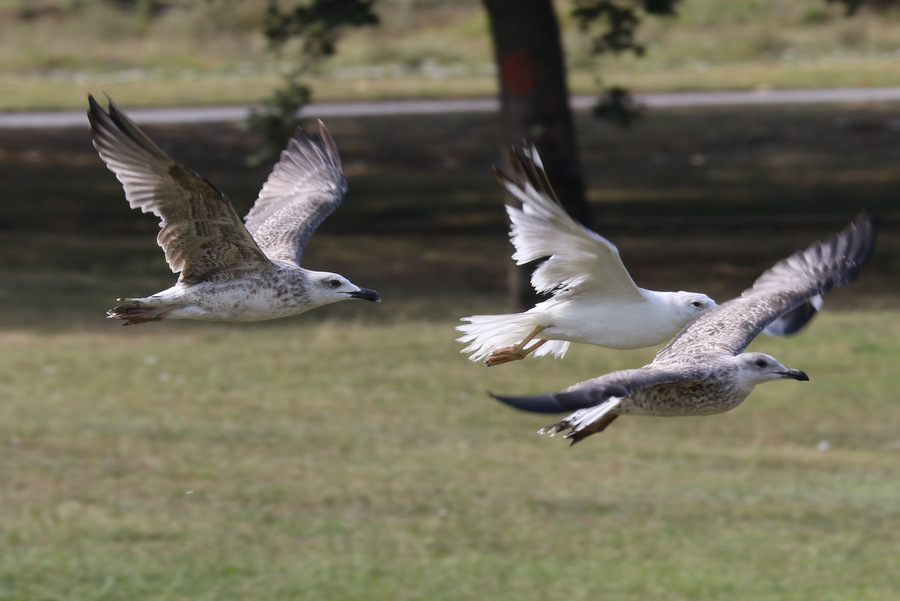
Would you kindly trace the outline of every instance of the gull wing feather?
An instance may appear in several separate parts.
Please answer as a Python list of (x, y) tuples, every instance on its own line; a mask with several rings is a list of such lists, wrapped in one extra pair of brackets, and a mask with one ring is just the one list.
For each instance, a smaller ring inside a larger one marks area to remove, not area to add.
[(512, 257), (519, 265), (549, 256), (533, 273), (531, 283), (538, 292), (550, 292), (558, 289), (589, 290), (626, 300), (639, 301), (646, 299), (643, 292), (634, 282), (622, 262), (617, 248), (606, 239), (575, 221), (559, 203), (548, 180), (536, 149), (512, 149), (509, 157), (513, 174), (508, 175), (495, 168), (494, 173), (500, 182), (522, 204), (521, 208), (506, 205), (511, 222), (510, 238), (516, 250)]
[(671, 370), (651, 369), (645, 367), (617, 371), (577, 383), (555, 393), (516, 397), (489, 393), (491, 397), (512, 407), (526, 411), (540, 413), (555, 413), (570, 412), (596, 406), (613, 398), (623, 398), (639, 390), (655, 385), (679, 381), (689, 381), (701, 379), (702, 375), (690, 369), (675, 369)]
[(160, 230), (157, 239), (173, 272), (180, 273), (180, 281), (189, 284), (225, 277), (236, 271), (257, 270), (271, 264), (249, 234), (226, 197), (203, 177), (172, 159), (145, 135), (110, 98), (108, 112), (103, 110), (93, 97), (89, 96), (89, 118), (93, 143), (104, 162), (122, 184), (130, 206), (160, 217)]
[(763, 331), (767, 335), (778, 337), (787, 336), (796, 333), (804, 327), (821, 309), (825, 300), (822, 295), (817, 295), (805, 301), (800, 305), (782, 315), (769, 324)]
[(842, 231), (823, 242), (818, 242), (780, 261), (766, 271), (740, 296), (706, 313), (680, 331), (666, 347), (659, 351), (653, 363), (658, 365), (672, 362), (703, 361), (707, 355), (722, 353), (736, 355), (743, 351), (758, 334), (772, 324), (776, 324), (776, 329), (797, 331), (815, 314), (807, 305), (816, 306), (817, 299), (836, 286), (841, 286), (856, 280), (861, 268), (873, 251), (877, 237), (878, 219), (863, 212)]
[(300, 128), (290, 141), (263, 187), (257, 200), (245, 218), (247, 228), (267, 256), (273, 260), (289, 261), (299, 265), (303, 251), (311, 235), (326, 217), (340, 205), (348, 187), (336, 145), (323, 123), (318, 121), (319, 133), (310, 139)]

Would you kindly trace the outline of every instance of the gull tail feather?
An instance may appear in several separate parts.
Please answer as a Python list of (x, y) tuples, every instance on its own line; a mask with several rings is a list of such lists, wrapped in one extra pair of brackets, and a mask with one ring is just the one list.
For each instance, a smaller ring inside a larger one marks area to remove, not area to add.
[[(517, 345), (525, 339), (538, 325), (535, 313), (526, 313), (490, 315), (478, 315), (461, 318), (461, 322), (467, 322), (455, 328), (464, 334), (456, 340), (469, 345), (460, 351), (465, 354), (470, 354), (470, 360), (477, 362), (485, 359), (498, 349)], [(552, 352), (557, 358), (561, 358), (568, 349), (568, 343), (563, 341), (555, 342), (548, 345), (543, 345), (535, 351), (534, 355), (545, 355)]]
[(573, 445), (589, 435), (602, 431), (612, 423), (619, 415), (616, 411), (622, 401), (622, 397), (611, 397), (597, 405), (576, 411), (562, 420), (542, 428), (538, 433), (552, 436), (559, 432), (570, 430), (564, 436)]
[(537, 357), (553, 354), (555, 358), (562, 358), (566, 353), (571, 343), (567, 341), (557, 340), (550, 340), (533, 351), (532, 354)]

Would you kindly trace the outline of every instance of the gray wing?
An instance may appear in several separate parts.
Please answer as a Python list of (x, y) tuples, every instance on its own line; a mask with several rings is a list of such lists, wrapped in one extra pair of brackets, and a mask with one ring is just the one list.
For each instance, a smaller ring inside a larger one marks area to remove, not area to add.
[(257, 270), (271, 264), (245, 228), (226, 197), (203, 177), (173, 160), (144, 134), (110, 99), (108, 112), (104, 111), (93, 97), (89, 96), (89, 118), (93, 143), (102, 159), (123, 185), (130, 206), (160, 217), (160, 230), (157, 239), (173, 272), (180, 273), (180, 280), (188, 284), (224, 277), (235, 271)]
[(300, 128), (290, 141), (263, 187), (257, 200), (245, 218), (247, 228), (269, 259), (287, 261), (299, 264), (304, 249), (313, 232), (340, 204), (347, 190), (347, 184), (336, 145), (323, 123), (318, 121), (319, 133), (311, 139)]
[(705, 355), (723, 353), (735, 355), (743, 351), (760, 332), (774, 324), (774, 331), (795, 332), (812, 318), (817, 299), (833, 288), (852, 282), (857, 278), (861, 267), (871, 255), (876, 241), (878, 225), (877, 217), (862, 213), (842, 231), (824, 242), (819, 242), (780, 261), (764, 273), (740, 296), (706, 313), (687, 326), (664, 348), (657, 354), (653, 364), (675, 363), (702, 359)]
[(598, 405), (614, 397), (623, 398), (639, 390), (656, 385), (671, 382), (702, 379), (702, 374), (695, 370), (687, 369), (655, 369), (645, 366), (641, 368), (617, 371), (595, 378), (583, 381), (555, 393), (527, 396), (512, 396), (488, 394), (493, 398), (505, 404), (521, 410), (538, 413), (558, 413), (569, 412)]
[(516, 249), (513, 259), (520, 264), (547, 257), (532, 274), (531, 283), (537, 292), (549, 292), (563, 288), (594, 291), (626, 301), (640, 302), (646, 300), (643, 291), (636, 285), (622, 262), (617, 248), (606, 239), (574, 220), (559, 203), (547, 177), (535, 147), (520, 150), (511, 148), (509, 158), (513, 174), (508, 175), (495, 168), (494, 173), (499, 182), (521, 203), (521, 208), (506, 206), (511, 222), (510, 238)]

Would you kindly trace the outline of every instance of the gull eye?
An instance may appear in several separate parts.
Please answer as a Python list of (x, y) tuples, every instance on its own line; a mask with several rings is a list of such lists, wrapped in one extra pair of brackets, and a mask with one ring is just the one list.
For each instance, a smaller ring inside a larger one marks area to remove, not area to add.
[(337, 288), (341, 286), (341, 281), (337, 279), (332, 279), (329, 281), (329, 285), (333, 288)]
[(760, 358), (758, 359), (757, 359), (755, 363), (757, 367), (762, 368), (764, 368), (768, 366), (768, 362), (764, 359)]
[(693, 307), (700, 308), (704, 306), (702, 302), (700, 301), (696, 301), (696, 300), (691, 303)]

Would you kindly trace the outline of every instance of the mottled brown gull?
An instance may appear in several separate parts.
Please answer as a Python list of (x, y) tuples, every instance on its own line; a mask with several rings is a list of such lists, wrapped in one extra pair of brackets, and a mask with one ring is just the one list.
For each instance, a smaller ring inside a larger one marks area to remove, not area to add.
[(511, 222), (510, 238), (516, 250), (512, 257), (519, 265), (549, 256), (532, 274), (531, 284), (538, 293), (552, 293), (551, 297), (523, 313), (469, 316), (461, 319), (466, 323), (456, 328), (464, 334), (456, 340), (469, 344), (463, 350), (474, 361), (484, 360), (490, 366), (524, 358), (530, 354), (564, 356), (571, 342), (587, 343), (615, 349), (633, 349), (661, 344), (667, 341), (685, 325), (717, 304), (712, 299), (701, 293), (654, 291), (638, 287), (623, 264), (616, 247), (606, 239), (573, 220), (557, 201), (535, 148), (510, 150), (511, 176), (495, 168), (495, 176), (521, 204), (521, 208), (506, 205)]
[(205, 178), (172, 159), (145, 135), (110, 99), (108, 113), (93, 98), (89, 97), (89, 118), (94, 145), (103, 160), (122, 183), (130, 206), (160, 217), (160, 230), (157, 239), (173, 272), (180, 274), (176, 285), (146, 298), (118, 299), (125, 302), (107, 312), (110, 318), (125, 321), (125, 325), (170, 319), (240, 322), (259, 321), (298, 314), (320, 306), (352, 298), (381, 301), (376, 291), (358, 287), (339, 274), (304, 269), (298, 265), (307, 242), (320, 223), (340, 205), (347, 186), (336, 145), (324, 125), (319, 121), (319, 133), (310, 140), (301, 130), (290, 140), (243, 224), (227, 198)]
[(803, 371), (786, 367), (771, 356), (755, 352), (743, 352), (752, 340), (769, 325), (789, 317), (794, 330), (803, 326), (813, 313), (803, 309), (809, 301), (826, 293), (832, 288), (853, 281), (873, 250), (877, 231), (877, 220), (863, 212), (841, 232), (825, 242), (820, 242), (781, 261), (765, 272), (741, 295), (708, 312), (687, 326), (658, 353), (652, 362), (640, 368), (623, 370), (581, 382), (556, 393), (521, 397), (491, 395), (508, 405), (532, 412), (551, 413), (575, 411), (565, 418), (540, 430), (541, 434), (570, 430), (565, 436), (573, 443), (604, 429), (620, 415), (682, 416), (715, 414), (730, 410), (742, 402), (757, 384), (780, 379), (809, 380)]

